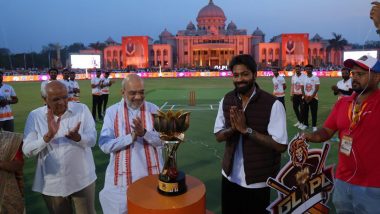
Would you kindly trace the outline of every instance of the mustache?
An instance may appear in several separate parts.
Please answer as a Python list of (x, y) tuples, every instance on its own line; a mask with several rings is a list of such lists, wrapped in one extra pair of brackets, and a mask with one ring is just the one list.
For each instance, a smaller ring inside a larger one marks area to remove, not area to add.
[(250, 82), (246, 81), (238, 81), (240, 82), (235, 82), (235, 86), (237, 84), (248, 84)]
[(360, 83), (354, 80), (353, 79), (352, 84), (360, 84)]

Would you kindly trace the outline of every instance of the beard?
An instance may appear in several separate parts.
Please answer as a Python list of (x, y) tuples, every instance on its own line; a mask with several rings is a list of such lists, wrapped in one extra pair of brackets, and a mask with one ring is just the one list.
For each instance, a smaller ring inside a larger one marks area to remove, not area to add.
[(353, 81), (352, 84), (352, 90), (358, 94), (363, 93), (361, 92), (365, 93), (368, 89), (368, 87), (363, 88), (360, 84), (361, 83), (359, 83), (355, 81)]
[(143, 103), (143, 99), (141, 102), (139, 100), (138, 102), (134, 101), (129, 101), (127, 98), (126, 100), (127, 106), (135, 110), (139, 109)]
[[(241, 94), (245, 94), (254, 86), (254, 82), (252, 81), (242, 81), (240, 82), (234, 82), (235, 88), (236, 91)], [(246, 84), (243, 86), (239, 86), (239, 84), (243, 84), (242, 83)]]

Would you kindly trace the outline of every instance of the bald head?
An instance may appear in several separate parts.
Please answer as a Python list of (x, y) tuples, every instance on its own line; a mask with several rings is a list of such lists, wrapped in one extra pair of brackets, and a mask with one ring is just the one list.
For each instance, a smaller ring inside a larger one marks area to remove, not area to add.
[(122, 84), (122, 90), (125, 90), (127, 86), (127, 88), (129, 88), (131, 84), (139, 82), (143, 85), (144, 85), (143, 79), (138, 75), (136, 74), (130, 74), (125, 78), (123, 79)]
[(59, 81), (57, 80), (53, 80), (55, 81), (52, 81), (46, 84), (45, 89), (46, 96), (48, 96), (48, 94), (53, 92), (56, 91), (66, 91), (67, 94), (67, 89), (65, 85)]
[(45, 85), (46, 96), (44, 99), (48, 107), (52, 110), (54, 115), (59, 116), (61, 116), (67, 110), (68, 104), (68, 94), (66, 86), (62, 83), (58, 81), (52, 81)]
[(135, 74), (129, 74), (122, 82), (122, 92), (124, 100), (127, 102), (128, 106), (134, 109), (135, 109), (139, 108), (144, 101), (145, 97), (144, 90), (144, 83), (141, 77)]

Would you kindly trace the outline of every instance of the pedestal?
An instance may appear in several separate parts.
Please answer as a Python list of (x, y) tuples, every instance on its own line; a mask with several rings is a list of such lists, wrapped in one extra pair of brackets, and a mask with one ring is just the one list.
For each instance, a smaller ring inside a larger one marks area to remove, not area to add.
[(130, 214), (202, 214), (206, 214), (206, 200), (205, 195), (206, 191), (205, 186), (201, 181), (194, 177), (186, 175), (187, 192), (178, 196), (166, 196), (159, 194), (157, 190), (158, 180), (158, 175), (151, 175), (138, 180), (136, 182), (129, 186), (127, 193), (128, 202), (127, 200), (128, 212)]

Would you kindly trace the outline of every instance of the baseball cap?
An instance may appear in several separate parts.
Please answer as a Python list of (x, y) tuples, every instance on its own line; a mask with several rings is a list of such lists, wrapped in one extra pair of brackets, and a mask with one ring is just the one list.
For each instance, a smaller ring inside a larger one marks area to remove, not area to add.
[(371, 71), (376, 73), (380, 73), (380, 61), (375, 58), (368, 55), (365, 55), (356, 60), (352, 59), (348, 59), (344, 61), (344, 66), (350, 68), (351, 70), (354, 65), (358, 66), (366, 70), (370, 69)]

